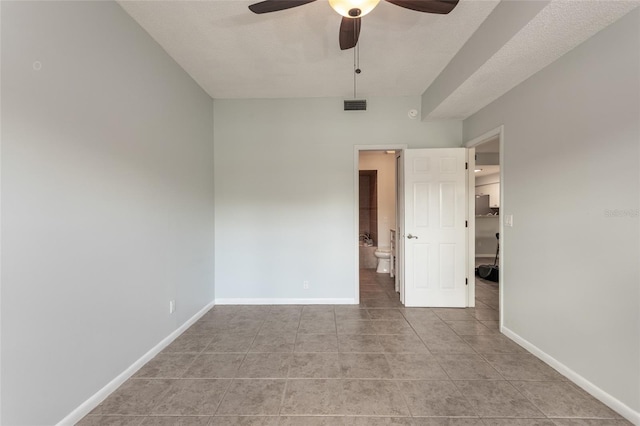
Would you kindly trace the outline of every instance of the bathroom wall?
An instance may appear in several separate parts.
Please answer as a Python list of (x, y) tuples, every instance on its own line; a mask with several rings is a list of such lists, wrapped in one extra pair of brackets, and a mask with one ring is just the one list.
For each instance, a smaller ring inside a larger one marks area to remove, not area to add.
[(359, 155), (359, 170), (377, 170), (378, 219), (377, 230), (378, 238), (374, 240), (378, 247), (390, 249), (390, 229), (395, 228), (396, 174), (396, 161), (395, 154), (388, 154), (384, 151), (361, 151)]
[(378, 239), (378, 213), (377, 190), (377, 170), (361, 170), (359, 174), (359, 231), (360, 235), (369, 234), (375, 245), (377, 245)]

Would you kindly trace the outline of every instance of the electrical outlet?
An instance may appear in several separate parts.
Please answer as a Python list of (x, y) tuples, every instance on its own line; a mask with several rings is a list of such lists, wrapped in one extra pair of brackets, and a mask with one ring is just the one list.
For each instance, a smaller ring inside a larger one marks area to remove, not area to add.
[(170, 300), (169, 303), (169, 313), (172, 314), (174, 313), (176, 308), (175, 304), (175, 300)]
[(303, 289), (307, 290), (308, 289), (310, 288), (310, 284), (309, 281), (305, 280), (304, 282), (303, 280)]

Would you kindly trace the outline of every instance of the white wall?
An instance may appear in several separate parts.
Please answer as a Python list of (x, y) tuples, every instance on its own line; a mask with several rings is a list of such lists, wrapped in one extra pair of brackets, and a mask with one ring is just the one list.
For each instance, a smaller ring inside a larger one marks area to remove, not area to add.
[(495, 173), (493, 174), (482, 176), (477, 176), (475, 177), (475, 181), (476, 187), (483, 185), (485, 185), (495, 183), (499, 183), (500, 181), (500, 175), (499, 173)]
[[(513, 214), (514, 228), (504, 228), (504, 327), (519, 336), (593, 385), (590, 389), (625, 413), (640, 422), (640, 324), (639, 223), (640, 165), (639, 150), (640, 130), (640, 12), (636, 10), (576, 48), (464, 122), (465, 140), (469, 140), (504, 123), (503, 204), (500, 213)], [(610, 211), (619, 209), (630, 214), (612, 218)]]
[[(342, 99), (214, 100), (215, 118), (216, 296), (217, 301), (261, 299), (276, 301), (299, 299), (322, 301), (336, 300), (350, 301), (354, 299), (357, 233), (355, 228), (354, 169), (354, 145), (407, 144), (411, 147), (444, 147), (461, 146), (461, 122), (427, 123), (409, 119), (406, 112), (420, 105), (420, 97), (368, 99), (368, 111), (343, 112)], [(310, 288), (303, 291), (302, 280), (310, 280)]]
[(388, 154), (383, 151), (361, 151), (359, 155), (359, 170), (377, 170), (377, 176), (378, 223), (378, 236), (377, 247), (390, 249), (390, 229), (395, 228), (396, 186), (396, 159), (394, 154)]
[[(115, 2), (2, 2), (2, 242), (1, 335), (2, 425), (51, 425), (62, 419), (213, 299), (213, 102)], [(168, 315), (168, 300), (176, 299), (177, 313)], [(36, 60), (42, 64), (39, 72), (32, 67)]]

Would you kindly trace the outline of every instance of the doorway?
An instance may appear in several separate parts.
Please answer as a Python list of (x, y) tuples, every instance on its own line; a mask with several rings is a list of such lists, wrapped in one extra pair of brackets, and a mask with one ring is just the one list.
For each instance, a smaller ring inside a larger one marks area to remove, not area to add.
[[(502, 167), (503, 151), (503, 128), (499, 127), (478, 138), (468, 142), (465, 146), (469, 149), (469, 160), (474, 172), (469, 174), (469, 206), (470, 228), (468, 245), (469, 249), (469, 277), (474, 277), (470, 281), (470, 305), (481, 311), (484, 321), (496, 321), (499, 328), (502, 323), (502, 303), (504, 267), (503, 224), (504, 209), (503, 196), (503, 171)], [(494, 265), (498, 266), (498, 282), (478, 276), (475, 269), (481, 265)]]
[(395, 292), (394, 277), (394, 263), (395, 257), (394, 246), (396, 223), (396, 150), (367, 150), (359, 153), (359, 261), (359, 284), (360, 302), (368, 307), (390, 307), (399, 305), (399, 295)]
[[(401, 306), (400, 299), (395, 287), (395, 253), (394, 234), (396, 227), (396, 192), (397, 188), (396, 175), (396, 152), (404, 150), (406, 145), (389, 145), (387, 146), (356, 146), (354, 150), (354, 161), (355, 228), (357, 235), (355, 242), (356, 257), (355, 286), (355, 298), (358, 303), (367, 307), (394, 307)], [(377, 252), (383, 257), (375, 257)]]

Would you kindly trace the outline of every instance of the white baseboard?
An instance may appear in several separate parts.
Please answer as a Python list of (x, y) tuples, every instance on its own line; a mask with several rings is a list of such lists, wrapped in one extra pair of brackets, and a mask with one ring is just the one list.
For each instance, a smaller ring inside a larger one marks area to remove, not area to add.
[(214, 306), (214, 302), (211, 302), (193, 316), (181, 326), (151, 349), (129, 367), (60, 421), (56, 426), (63, 426), (74, 425), (87, 415), (127, 380), (137, 372), (140, 368), (154, 357), (172, 342), (188, 328)]
[(476, 253), (475, 256), (477, 258), (495, 258), (495, 251), (494, 253), (486, 254), (480, 254)]
[(640, 425), (640, 412), (636, 411), (571, 369), (517, 334), (502, 325), (501, 332), (508, 337), (552, 367), (584, 390), (631, 422), (635, 425)]
[(357, 304), (356, 299), (340, 298), (320, 298), (298, 299), (257, 298), (223, 298), (214, 300), (216, 305), (324, 305), (344, 305)]

